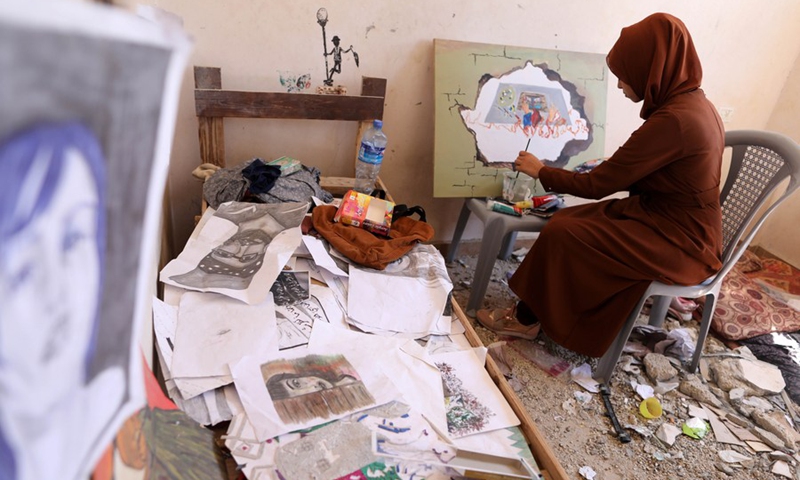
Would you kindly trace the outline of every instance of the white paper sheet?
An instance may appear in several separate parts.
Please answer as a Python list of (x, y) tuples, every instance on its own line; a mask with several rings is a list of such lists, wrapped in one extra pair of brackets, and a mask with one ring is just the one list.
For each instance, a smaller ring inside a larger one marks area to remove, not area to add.
[(228, 364), (236, 361), (245, 355), (251, 355), (257, 358), (270, 358), (278, 349), (278, 333), (271, 295), (259, 305), (248, 305), (219, 294), (188, 292), (182, 296), (179, 311), (174, 353), (171, 371), (185, 398), (191, 397), (180, 384), (183, 380), (210, 377), (223, 377), (230, 374)]
[(339, 268), (334, 260), (325, 248), (324, 242), (312, 236), (304, 235), (302, 239), (304, 244), (309, 252), (310, 252), (316, 265), (320, 268), (322, 268), (335, 275), (340, 276), (348, 276), (348, 273)]
[[(2, 250), (25, 267), (13, 270), (5, 261), (0, 268), (0, 316), (3, 358), (0, 430), (3, 458), (0, 476), (18, 479), (86, 478), (125, 420), (145, 404), (138, 336), (151, 313), (151, 267), (156, 264), (163, 196), (182, 76), (192, 47), (187, 34), (174, 25), (154, 23), (121, 9), (81, 2), (8, 1), (0, 2), (0, 57), (2, 112), (0, 139), (25, 128), (68, 121), (83, 124), (77, 131), (91, 130), (99, 143), (65, 136), (35, 154), (42, 162), (29, 162), (29, 172), (3, 162), (6, 171), (0, 183), (4, 204), (13, 219), (25, 219), (10, 230), (3, 228)], [(38, 225), (44, 225), (45, 233), (32, 243), (30, 235)], [(26, 313), (18, 316), (13, 308), (27, 304)], [(47, 172), (47, 183), (38, 175), (30, 172)], [(7, 297), (9, 281), (15, 293)], [(26, 291), (35, 292), (29, 304)]]
[[(161, 357), (166, 365), (170, 366), (172, 362), (173, 349), (175, 334), (177, 327), (178, 311), (176, 307), (166, 304), (154, 296), (152, 300), (153, 316), (153, 326), (157, 344)], [(163, 375), (165, 379), (171, 378), (171, 373), (168, 369)]]
[[(484, 363), (472, 349), (466, 351), (442, 353), (431, 357), (441, 371), (445, 387), (445, 401), (447, 406), (448, 432), (452, 438), (459, 438), (467, 435), (519, 425), (519, 421), (505, 398), (494, 383), (484, 367)], [(485, 348), (483, 350), (485, 359)]]
[[(400, 397), (400, 393), (383, 371), (380, 361), (376, 362), (375, 358), (347, 345), (338, 344), (311, 348), (303, 348), (280, 352), (280, 356), (266, 362), (260, 362), (248, 355), (231, 367), (236, 388), (249, 420), (253, 425), (258, 440), (263, 441), (284, 433), (321, 424), (373, 406), (386, 403)], [(287, 391), (283, 395), (268, 390), (267, 384), (283, 384)]]
[(352, 345), (365, 355), (374, 358), (402, 394), (402, 402), (424, 415), (441, 431), (447, 431), (447, 423), (444, 403), (441, 401), (443, 394), (441, 375), (434, 364), (434, 360), (424, 349), (411, 339), (382, 337), (349, 330), (345, 331), (326, 324), (322, 324), (315, 327), (308, 345), (315, 347), (325, 345)]
[(313, 328), (320, 322), (333, 324), (339, 328), (349, 329), (344, 316), (331, 291), (328, 287), (311, 284), (310, 298), (290, 305), (276, 306), (275, 311), (278, 329), (280, 333), (279, 348), (281, 350), (307, 344)]
[(378, 333), (382, 331), (403, 333), (417, 338), (430, 334), (449, 334), (451, 326), (449, 317), (442, 319), (449, 293), (452, 289), (452, 283), (449, 278), (443, 258), (438, 250), (430, 245), (419, 244), (399, 260), (391, 264), (383, 271), (354, 266), (350, 268), (347, 309), (348, 315), (362, 330)]
[(197, 236), (192, 236), (181, 254), (165, 266), (160, 275), (161, 282), (203, 292), (217, 292), (240, 300), (252, 305), (262, 303), (269, 293), (269, 289), (301, 241), (302, 234), (299, 226), (307, 209), (307, 203), (258, 204), (234, 202), (229, 202), (220, 206), (203, 225)]

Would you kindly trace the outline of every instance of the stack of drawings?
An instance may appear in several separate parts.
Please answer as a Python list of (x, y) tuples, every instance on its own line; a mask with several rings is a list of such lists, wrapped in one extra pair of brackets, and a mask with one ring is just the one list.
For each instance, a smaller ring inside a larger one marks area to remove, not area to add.
[(486, 348), (472, 349), (463, 334), (464, 326), (451, 313), (450, 297), (452, 285), (440, 253), (430, 245), (419, 245), (382, 272), (351, 263), (319, 238), (302, 234), (300, 225), (309, 207), (305, 203), (253, 204), (232, 202), (205, 212), (182, 254), (163, 269), (159, 278), (165, 285), (164, 302), (154, 299), (154, 324), (160, 361), (170, 396), (188, 415), (206, 426), (230, 421), (225, 443), (248, 479), (311, 478), (454, 478), (473, 472), (501, 474), (514, 478), (533, 478), (539, 473), (518, 426), (520, 422), (484, 368)]

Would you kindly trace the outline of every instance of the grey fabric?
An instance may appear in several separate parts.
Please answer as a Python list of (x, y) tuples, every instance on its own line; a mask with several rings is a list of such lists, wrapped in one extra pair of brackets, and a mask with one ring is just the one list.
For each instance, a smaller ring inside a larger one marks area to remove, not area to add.
[(212, 208), (216, 209), (223, 203), (230, 201), (241, 201), (247, 190), (249, 183), (247, 179), (243, 177), (242, 170), (251, 162), (247, 162), (232, 168), (220, 168), (204, 182), (203, 189), (203, 194), (206, 201)]
[[(278, 178), (273, 186), (268, 192), (254, 196), (265, 203), (300, 202), (310, 202), (313, 195), (327, 203), (333, 201), (333, 195), (320, 187), (319, 182), (321, 172), (316, 168), (303, 165), (301, 170), (287, 176), (282, 176)], [(242, 171), (259, 158), (255, 158), (233, 167), (220, 169), (207, 179), (203, 187), (203, 194), (205, 199), (211, 207), (216, 209), (220, 205), (228, 201), (242, 201), (250, 185), (249, 181), (243, 176)]]
[(319, 183), (320, 175), (320, 171), (314, 167), (309, 167), (304, 165), (302, 169), (290, 175), (278, 178), (274, 186), (266, 193), (257, 195), (257, 197), (266, 203), (295, 202), (304, 202), (311, 201), (311, 197), (315, 196), (327, 204), (333, 200), (333, 195), (320, 187)]

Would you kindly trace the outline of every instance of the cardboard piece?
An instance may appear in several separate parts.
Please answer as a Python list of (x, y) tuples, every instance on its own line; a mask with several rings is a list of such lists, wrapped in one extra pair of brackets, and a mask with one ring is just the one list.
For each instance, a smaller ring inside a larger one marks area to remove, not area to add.
[(388, 235), (391, 225), (393, 209), (395, 204), (390, 201), (380, 199), (351, 190), (344, 197), (334, 217), (334, 222), (338, 222), (362, 228), (374, 233), (382, 235)]

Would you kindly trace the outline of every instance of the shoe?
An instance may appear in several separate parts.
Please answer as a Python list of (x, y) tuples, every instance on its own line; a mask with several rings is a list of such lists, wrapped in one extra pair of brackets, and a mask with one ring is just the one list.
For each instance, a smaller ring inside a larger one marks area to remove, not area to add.
[(683, 321), (688, 321), (692, 319), (693, 313), (698, 307), (698, 304), (692, 300), (679, 297), (672, 297), (668, 311), (670, 313), (674, 316)]
[(538, 336), (540, 329), (540, 323), (536, 323), (529, 325), (523, 325), (516, 319), (515, 315), (516, 307), (508, 309), (498, 309), (491, 311), (487, 309), (480, 309), (477, 313), (477, 319), (480, 324), (486, 328), (500, 335), (516, 337), (528, 340), (533, 340)]

